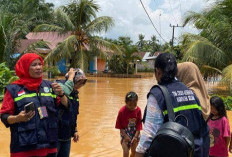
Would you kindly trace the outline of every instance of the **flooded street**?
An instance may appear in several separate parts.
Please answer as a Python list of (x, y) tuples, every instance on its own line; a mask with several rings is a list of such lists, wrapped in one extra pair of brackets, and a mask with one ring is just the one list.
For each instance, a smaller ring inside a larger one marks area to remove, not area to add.
[[(124, 101), (126, 93), (132, 90), (136, 92), (139, 97), (138, 104), (141, 108), (143, 113), (146, 103), (146, 95), (152, 85), (156, 82), (154, 78), (140, 78), (142, 79), (134, 78), (98, 78), (94, 77), (92, 78), (88, 78), (88, 81), (86, 85), (80, 89), (80, 113), (78, 117), (78, 129), (80, 137), (80, 141), (77, 143), (72, 143), (71, 153), (70, 156), (73, 157), (118, 157), (122, 156), (122, 152), (120, 143), (119, 130), (115, 129), (115, 125), (117, 114), (119, 110), (125, 103)], [(9, 157), (10, 130), (5, 128), (1, 122), (0, 124), (0, 146), (0, 157)]]
[(120, 108), (125, 104), (124, 101), (126, 93), (132, 90), (138, 94), (139, 98), (138, 104), (141, 108), (142, 112), (146, 104), (146, 95), (151, 87), (155, 82), (155, 78), (132, 79), (104, 78), (89, 78), (89, 80), (84, 88), (80, 90), (80, 114), (78, 117), (78, 128), (80, 135), (80, 142), (72, 144), (71, 152), (71, 156), (86, 157), (117, 157), (122, 156), (122, 152), (120, 144), (119, 130), (115, 129), (115, 125), (117, 114)]
[[(135, 91), (139, 97), (138, 104), (143, 113), (146, 103), (146, 96), (149, 90), (156, 82), (154, 78), (140, 78), (142, 79), (134, 78), (95, 78), (89, 78), (87, 83), (80, 91), (80, 113), (78, 117), (78, 129), (80, 137), (80, 141), (77, 143), (72, 143), (71, 153), (70, 156), (73, 157), (122, 157), (122, 149), (120, 143), (119, 130), (115, 129), (115, 123), (118, 111), (125, 104), (124, 101), (126, 93), (130, 91)], [(9, 157), (10, 130), (5, 128), (1, 122), (0, 124), (0, 146), (0, 157)]]

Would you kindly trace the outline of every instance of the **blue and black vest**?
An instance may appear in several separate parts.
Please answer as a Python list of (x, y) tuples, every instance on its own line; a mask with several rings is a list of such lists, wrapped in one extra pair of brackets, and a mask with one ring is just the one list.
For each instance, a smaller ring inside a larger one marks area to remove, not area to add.
[[(10, 93), (14, 99), (15, 107), (15, 111), (14, 115), (16, 115), (23, 111), (25, 105), (31, 102), (34, 102), (35, 108), (35, 115), (32, 119), (27, 122), (23, 122), (17, 123), (10, 125), (11, 135), (11, 142), (10, 147), (11, 153), (22, 152), (36, 149), (45, 148), (57, 148), (58, 132), (58, 124), (57, 126), (58, 119), (58, 115), (56, 101), (56, 95), (52, 94), (51, 82), (43, 80), (39, 88), (39, 92), (34, 91), (30, 91), (22, 85), (10, 84), (6, 88)], [(38, 108), (43, 106), (46, 106), (48, 117), (41, 119), (39, 115)]]
[[(188, 126), (186, 126), (186, 120), (180, 116), (177, 120), (177, 122), (187, 127), (193, 134), (195, 138), (199, 138), (204, 136), (209, 133), (208, 132), (207, 125), (204, 120), (201, 111), (201, 107), (198, 99), (192, 90), (191, 90), (181, 82), (177, 80), (173, 80), (172, 82), (167, 84), (163, 84), (167, 89), (172, 100), (172, 102), (176, 118), (179, 114), (183, 115), (187, 118), (188, 122)], [(148, 94), (148, 98), (151, 93), (154, 97), (155, 97), (159, 106), (163, 113), (164, 117), (164, 123), (168, 121), (167, 110), (167, 109), (164, 97), (159, 87), (154, 87), (153, 86)]]
[[(69, 140), (72, 136), (73, 138), (75, 131), (76, 133), (77, 120), (77, 116), (79, 113), (79, 102), (78, 91), (72, 91), (70, 95), (68, 98), (69, 108), (65, 108), (64, 106), (59, 106), (59, 112), (58, 116), (59, 121), (58, 126), (59, 126), (58, 135), (59, 140)], [(60, 82), (64, 84), (64, 82), (62, 81), (58, 81)]]

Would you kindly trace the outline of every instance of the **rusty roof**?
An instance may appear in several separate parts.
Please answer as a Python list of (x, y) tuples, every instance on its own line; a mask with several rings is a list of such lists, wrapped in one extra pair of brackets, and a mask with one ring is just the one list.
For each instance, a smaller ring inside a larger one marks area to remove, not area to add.
[(68, 32), (64, 34), (62, 34), (58, 32), (31, 32), (26, 35), (26, 37), (27, 39), (32, 40), (43, 40), (49, 43), (48, 44), (48, 45), (50, 49), (54, 49), (57, 45), (58, 43), (62, 42), (68, 37), (71, 35), (71, 32)]

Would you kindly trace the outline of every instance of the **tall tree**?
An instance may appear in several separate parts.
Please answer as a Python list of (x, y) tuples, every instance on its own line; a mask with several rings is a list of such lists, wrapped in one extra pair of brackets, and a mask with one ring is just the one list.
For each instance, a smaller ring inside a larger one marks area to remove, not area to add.
[(21, 1), (17, 0), (0, 0), (0, 42), (1, 40), (0, 47), (0, 52), (1, 54), (0, 61), (6, 61), (7, 66), (11, 67), (11, 69), (14, 65), (14, 62), (12, 60), (12, 56), (16, 51), (16, 46), (17, 48), (16, 41), (20, 38), (25, 38), (25, 35), (33, 29), (36, 24), (40, 22), (46, 20), (50, 20), (52, 16), (53, 4), (49, 3), (45, 3), (44, 0), (25, 0)]
[(159, 51), (161, 46), (158, 44), (159, 40), (157, 39), (155, 35), (154, 34), (151, 38), (151, 41), (150, 39), (149, 44), (151, 48), (152, 53), (157, 52), (155, 51)]
[[(5, 10), (6, 11), (16, 15), (18, 19), (24, 21), (28, 26), (29, 31), (32, 31), (36, 25), (43, 23), (52, 21), (53, 17), (53, 10), (54, 6), (53, 3), (45, 3), (45, 1), (43, 0), (0, 0), (0, 5), (3, 6), (4, 6)], [(26, 34), (29, 32), (21, 32)]]
[(94, 56), (95, 55), (99, 55), (101, 53), (105, 53), (101, 50), (105, 49), (109, 49), (119, 51), (116, 45), (97, 36), (95, 34), (99, 33), (103, 31), (108, 31), (108, 29), (114, 25), (113, 18), (106, 16), (97, 17), (96, 14), (100, 9), (99, 5), (92, 0), (75, 0), (66, 6), (63, 6), (56, 11), (54, 19), (55, 19), (55, 24), (51, 25), (52, 24), (43, 24), (38, 26), (33, 30), (37, 32), (40, 31), (57, 31), (63, 33), (71, 32), (71, 35), (58, 45), (48, 56), (45, 60), (53, 60), (57, 61), (63, 58), (71, 59), (71, 67), (79, 67), (83, 69), (87, 69), (88, 63), (88, 57), (91, 53), (95, 52)]
[(139, 41), (135, 44), (138, 46), (138, 50), (141, 51), (143, 51), (144, 47), (146, 43), (145, 39), (144, 41), (145, 36), (143, 34), (139, 34), (138, 39), (139, 37)]
[(116, 44), (121, 45), (132, 45), (133, 42), (130, 37), (124, 36), (120, 36), (118, 39), (118, 43)]
[(136, 61), (137, 60), (141, 60), (141, 57), (135, 54), (137, 52), (137, 48), (134, 46), (126, 44), (123, 44), (122, 47), (122, 52), (123, 52), (122, 54), (123, 58), (126, 63), (127, 76), (128, 74), (129, 66), (130, 64), (134, 64)]
[[(232, 33), (231, 31), (232, 27), (232, 18), (231, 14), (232, 10), (232, 0), (223, 0), (221, 1), (216, 1), (212, 7), (205, 9), (202, 13), (190, 12), (189, 14), (185, 19), (184, 24), (193, 23), (197, 29), (201, 31), (199, 35), (187, 34), (183, 36), (182, 42), (185, 49), (184, 60), (188, 60), (193, 61), (199, 65), (202, 71), (208, 74), (222, 73), (223, 69), (232, 63), (232, 44), (231, 46), (232, 38), (231, 39)], [(226, 68), (227, 70), (224, 70), (225, 76), (232, 76), (232, 70), (229, 70)]]
[(4, 10), (5, 9), (0, 9), (0, 50), (1, 55), (0, 60), (1, 62), (5, 61), (7, 65), (7, 66), (11, 67), (14, 66), (10, 63), (12, 63), (11, 56), (14, 52), (15, 54), (16, 46), (16, 41), (19, 37), (19, 34), (23, 31), (27, 30), (27, 25), (21, 20), (17, 18), (17, 16)]

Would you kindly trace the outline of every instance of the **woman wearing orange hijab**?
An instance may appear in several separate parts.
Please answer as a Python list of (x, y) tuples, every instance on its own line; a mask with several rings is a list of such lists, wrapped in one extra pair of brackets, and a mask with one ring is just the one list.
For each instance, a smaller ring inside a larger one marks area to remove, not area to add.
[[(62, 89), (57, 83), (52, 83), (49, 81), (43, 80), (43, 59), (38, 55), (34, 53), (27, 53), (20, 58), (16, 64), (15, 69), (16, 74), (19, 78), (19, 79), (6, 87), (6, 89), (0, 113), (2, 122), (7, 126), (5, 127), (10, 127), (11, 133), (11, 143), (10, 145), (11, 157), (29, 157), (33, 156), (42, 157), (46, 156), (49, 157), (55, 157), (57, 150), (57, 138), (58, 134), (57, 119), (57, 104), (61, 103), (63, 105), (67, 107), (68, 103), (66, 96), (64, 96)], [(31, 104), (27, 111), (27, 104)]]

